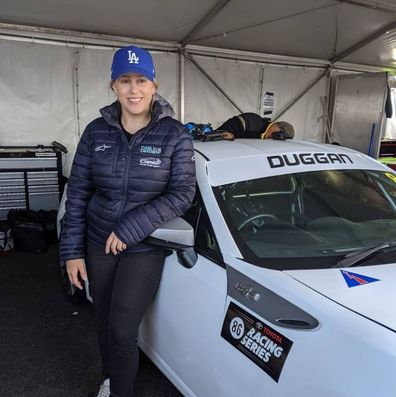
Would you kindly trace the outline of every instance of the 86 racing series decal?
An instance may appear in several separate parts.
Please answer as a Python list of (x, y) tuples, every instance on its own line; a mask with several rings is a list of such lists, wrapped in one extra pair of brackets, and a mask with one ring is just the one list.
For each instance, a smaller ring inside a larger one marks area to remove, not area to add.
[(221, 336), (262, 369), (273, 379), (278, 382), (281, 373), (289, 352), (292, 346), (293, 342), (232, 302), (231, 302), (228, 308), (222, 329)]

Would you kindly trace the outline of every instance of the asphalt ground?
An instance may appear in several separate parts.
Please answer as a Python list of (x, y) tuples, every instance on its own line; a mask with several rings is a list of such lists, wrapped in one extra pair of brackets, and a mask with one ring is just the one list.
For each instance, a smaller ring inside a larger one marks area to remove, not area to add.
[[(69, 303), (62, 289), (58, 272), (58, 248), (55, 243), (45, 253), (37, 254), (15, 252), (7, 256), (0, 256), (0, 396), (9, 397), (85, 397), (91, 392), (96, 390), (102, 379), (100, 373), (100, 360), (96, 332), (96, 317), (93, 308), (90, 304), (76, 306)], [(141, 353), (139, 371), (137, 377), (134, 397), (180, 397), (181, 395), (143, 353)]]

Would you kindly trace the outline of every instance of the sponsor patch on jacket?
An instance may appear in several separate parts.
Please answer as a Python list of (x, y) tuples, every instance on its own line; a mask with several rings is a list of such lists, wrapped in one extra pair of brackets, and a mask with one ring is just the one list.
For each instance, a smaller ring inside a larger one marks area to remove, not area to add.
[(96, 152), (103, 151), (107, 150), (108, 149), (112, 148), (112, 146), (104, 144), (103, 145), (97, 146), (95, 149)]
[(278, 382), (280, 376), (293, 342), (254, 316), (250, 314), (232, 302), (231, 302), (228, 308), (222, 329), (221, 336), (264, 371), (274, 380)]
[(161, 159), (157, 158), (144, 158), (140, 159), (140, 166), (144, 166), (156, 168), (160, 167), (161, 163), (162, 163)]
[(151, 154), (157, 155), (161, 154), (163, 148), (149, 145), (141, 145), (140, 149), (140, 153)]

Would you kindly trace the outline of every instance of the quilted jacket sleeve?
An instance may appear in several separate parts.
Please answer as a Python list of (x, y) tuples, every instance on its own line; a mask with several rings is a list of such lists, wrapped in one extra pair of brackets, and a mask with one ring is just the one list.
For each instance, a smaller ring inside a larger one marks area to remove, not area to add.
[(74, 158), (67, 190), (66, 212), (63, 220), (60, 245), (60, 255), (62, 260), (85, 258), (86, 223), (86, 209), (90, 198), (93, 192), (92, 165), (92, 153), (89, 141), (89, 133), (87, 128), (83, 134), (77, 147), (76, 153)]
[(147, 203), (137, 207), (126, 213), (116, 226), (114, 232), (118, 238), (130, 246), (137, 244), (149, 235), (165, 222), (179, 216), (183, 215), (191, 205), (195, 192), (196, 179), (195, 178), (195, 167), (193, 147), (191, 137), (184, 131), (180, 136), (175, 146), (171, 160), (171, 171), (166, 192)]

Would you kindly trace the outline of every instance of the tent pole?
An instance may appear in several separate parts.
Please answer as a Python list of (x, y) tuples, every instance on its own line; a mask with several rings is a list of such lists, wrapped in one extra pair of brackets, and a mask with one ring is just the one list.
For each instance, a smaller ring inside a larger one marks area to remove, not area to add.
[(368, 8), (372, 10), (384, 11), (389, 12), (394, 12), (396, 11), (396, 7), (395, 5), (385, 4), (379, 4), (378, 1), (368, 0), (337, 0), (341, 3), (345, 3), (350, 4), (355, 6), (359, 6), (364, 8)]
[(182, 50), (179, 54), (179, 68), (178, 72), (179, 76), (178, 75), (179, 81), (179, 119), (184, 125), (185, 121), (185, 60)]
[[(153, 51), (164, 51), (177, 53), (180, 49), (180, 44), (164, 42), (143, 40), (130, 37), (125, 37), (64, 30), (58, 29), (1, 23), (0, 21), (0, 40), (31, 42), (33, 38), (36, 44), (48, 44), (81, 48), (79, 47), (114, 50), (115, 47), (121, 47), (132, 43), (143, 47)], [(192, 45), (188, 45), (185, 49), (192, 55), (199, 55), (222, 59), (237, 59), (242, 62), (249, 62), (273, 65), (280, 65), (297, 66), (321, 68), (329, 65), (329, 60), (297, 57), (247, 51), (243, 51)], [(374, 72), (383, 71), (383, 67), (340, 62), (334, 68), (359, 72)]]
[(77, 124), (77, 135), (78, 139), (80, 138), (82, 133), (81, 130), (80, 107), (80, 103), (79, 80), (79, 69), (81, 53), (81, 50), (77, 49), (76, 51), (75, 49), (73, 56), (74, 60), (73, 65), (73, 90), (75, 106), (75, 113), (76, 117), (75, 117)]
[(39, 42), (39, 38), (49, 42), (62, 43), (72, 45), (83, 45), (87, 47), (91, 45), (98, 47), (114, 49), (115, 46), (122, 47), (132, 43), (150, 50), (151, 49), (168, 51), (173, 50), (177, 50), (181, 45), (173, 42), (146, 40), (131, 37), (102, 34), (79, 31), (75, 31), (37, 26), (11, 24), (0, 22), (0, 36), (14, 37), (16, 41), (19, 39), (27, 38), (31, 40), (33, 38)]
[(263, 90), (264, 71), (264, 67), (262, 66), (260, 66), (259, 84), (259, 88), (257, 106), (257, 110), (256, 112), (257, 114), (261, 114), (262, 106), (262, 100), (263, 94), (262, 96)]
[(218, 14), (230, 1), (231, 0), (219, 0), (214, 6), (194, 27), (181, 41), (182, 46), (184, 46), (189, 43), (192, 37), (193, 37), (199, 32)]
[(396, 21), (395, 21), (379, 29), (375, 32), (371, 34), (357, 43), (351, 46), (340, 53), (334, 56), (330, 59), (330, 63), (333, 64), (345, 58), (373, 41), (384, 34), (396, 28)]
[(234, 101), (219, 85), (204, 69), (191, 55), (186, 52), (184, 52), (184, 56), (188, 59), (189, 59), (191, 63), (193, 63), (202, 74), (210, 81), (225, 98), (240, 112), (238, 113), (243, 113), (243, 111)]
[(275, 121), (288, 110), (300, 99), (315, 85), (328, 73), (329, 69), (329, 67), (328, 66), (325, 70), (316, 77), (298, 94), (290, 101), (286, 105), (283, 109), (278, 112), (273, 118), (272, 121)]
[(292, 14), (282, 15), (278, 17), (267, 19), (262, 22), (259, 22), (252, 24), (239, 27), (229, 30), (222, 30), (212, 34), (206, 36), (191, 40), (189, 41), (192, 42), (192, 41), (196, 42), (204, 40), (211, 39), (221, 36), (228, 35), (246, 30), (255, 28), (276, 22), (302, 15), (327, 8), (331, 8), (338, 3), (331, 3), (329, 4), (321, 5), (317, 7), (312, 8), (291, 13)]

